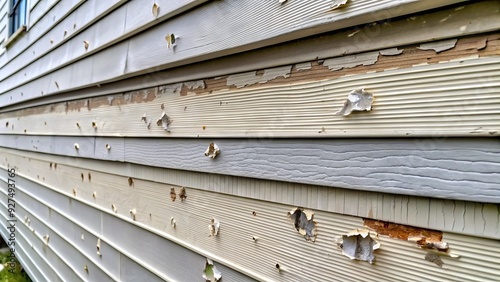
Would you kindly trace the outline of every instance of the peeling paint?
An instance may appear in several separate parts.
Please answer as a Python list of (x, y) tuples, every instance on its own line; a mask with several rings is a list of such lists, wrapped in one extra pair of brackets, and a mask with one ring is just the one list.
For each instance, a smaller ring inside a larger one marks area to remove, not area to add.
[(373, 100), (373, 94), (362, 89), (356, 89), (349, 93), (347, 98), (343, 105), (342, 109), (335, 113), (335, 115), (341, 115), (345, 116), (349, 115), (352, 111), (371, 111), (371, 108)]
[(214, 143), (210, 143), (208, 147), (204, 153), (205, 156), (210, 157), (213, 159), (214, 159), (220, 154), (220, 150), (218, 146)]
[(373, 51), (375, 52), (370, 52), (357, 54), (353, 55), (338, 57), (327, 59), (323, 62), (323, 65), (328, 67), (332, 71), (340, 70), (346, 68), (352, 68), (358, 66), (362, 66), (360, 65), (366, 66), (375, 64), (378, 60), (379, 55), (379, 51)]
[(288, 211), (288, 216), (292, 221), (296, 230), (308, 241), (315, 242), (317, 235), (317, 231), (316, 222), (313, 220), (314, 214), (311, 210), (306, 210), (302, 208), (297, 208), (289, 212)]
[(372, 264), (375, 260), (375, 256), (374, 251), (380, 248), (380, 244), (377, 239), (372, 237), (369, 230), (365, 229), (361, 230), (357, 229), (349, 232), (341, 237), (336, 239), (336, 242), (339, 248), (342, 249), (342, 254), (348, 257), (353, 260), (355, 259), (357, 260), (366, 261)]
[(308, 70), (312, 68), (312, 64), (311, 62), (308, 62), (304, 63), (300, 63), (295, 65), (295, 69), (298, 71), (304, 70)]
[(212, 218), (209, 227), (210, 234), (209, 237), (217, 236), (219, 232), (220, 227), (220, 223), (214, 218)]
[(203, 272), (202, 278), (206, 280), (204, 281), (211, 282), (215, 282), (219, 281), (222, 277), (222, 275), (221, 273), (216, 267), (211, 260), (207, 258)]
[(173, 203), (176, 199), (176, 195), (175, 188), (173, 187), (171, 187), (170, 194), (171, 201), (173, 201)]
[(227, 86), (235, 85), (238, 89), (249, 85), (266, 83), (270, 80), (280, 77), (288, 78), (291, 73), (292, 65), (288, 66), (285, 66), (274, 68), (264, 70), (261, 75), (256, 71), (237, 74), (228, 76), (227, 81)]
[(433, 50), (437, 53), (451, 49), (455, 47), (458, 40), (456, 39), (449, 39), (451, 40), (446, 40), (434, 42), (424, 43), (419, 45), (418, 49), (423, 50)]
[(191, 90), (200, 89), (205, 89), (206, 87), (204, 80), (198, 80), (194, 81), (190, 81), (183, 83), (183, 87), (184, 86)]
[(172, 122), (172, 121), (169, 117), (165, 112), (163, 112), (161, 117), (157, 120), (156, 124), (163, 127), (165, 131), (170, 132), (170, 125)]
[(404, 50), (402, 48), (401, 50), (397, 48), (391, 48), (382, 50), (379, 51), (380, 55), (387, 56), (391, 56), (398, 55), (402, 54)]
[(345, 5), (348, 1), (349, 0), (334, 0), (331, 5), (330, 8), (332, 10), (339, 8), (340, 8)]
[(444, 263), (438, 254), (437, 254), (433, 252), (427, 252), (427, 254), (425, 256), (425, 260), (426, 260), (435, 264), (441, 268), (444, 264)]

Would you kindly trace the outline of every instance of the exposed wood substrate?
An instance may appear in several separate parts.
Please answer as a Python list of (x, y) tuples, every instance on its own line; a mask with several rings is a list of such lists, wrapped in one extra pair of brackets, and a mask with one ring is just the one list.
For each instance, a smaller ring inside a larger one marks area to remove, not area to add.
[[(92, 56), (84, 58), (69, 65), (54, 69), (48, 74), (21, 85), (22, 81), (12, 82), (3, 87), (5, 95), (0, 96), (0, 104), (9, 105), (36, 98), (119, 80), (149, 72), (153, 69), (164, 69), (215, 58), (259, 48), (333, 30), (379, 21), (450, 4), (457, 1), (444, 0), (429, 2), (412, 1), (408, 0), (401, 3), (385, 0), (374, 5), (370, 0), (356, 1), (342, 9), (328, 10), (332, 1), (326, 0), (310, 2), (308, 7), (292, 2), (285, 6), (277, 6), (272, 2), (264, 2), (242, 1), (236, 6), (226, 2), (211, 2), (172, 20), (157, 25), (149, 30), (117, 43)], [(174, 52), (174, 48), (157, 48), (166, 45), (165, 35), (170, 32), (180, 36)], [(217, 25), (218, 29), (193, 29), (191, 22), (205, 22), (204, 26)], [(245, 27), (249, 34), (233, 33), (241, 27), (241, 22), (247, 22), (251, 16), (251, 24)], [(53, 81), (67, 81), (59, 88), (53, 87)], [(222, 16), (207, 19), (207, 14)], [(113, 65), (100, 63), (114, 61)], [(18, 92), (27, 92), (22, 98)], [(8, 100), (6, 96), (13, 96), (12, 100)], [(108, 25), (99, 28), (107, 30)], [(148, 16), (153, 18), (148, 8)], [(123, 26), (124, 22), (119, 22), (118, 26)], [(391, 13), (386, 13), (387, 9), (391, 9)], [(54, 58), (62, 55), (53, 54)], [(492, 31), (488, 27), (486, 31)], [(82, 81), (82, 77), (88, 78)]]
[[(140, 165), (127, 163), (109, 162), (36, 153), (0, 149), (5, 158), (0, 163), (6, 167), (8, 163), (26, 177), (34, 179), (52, 187), (59, 187), (58, 191), (72, 195), (72, 189), (78, 190), (78, 198), (100, 204), (114, 212), (129, 217), (128, 213), (131, 207), (123, 206), (106, 192), (112, 190), (109, 183), (123, 183), (123, 189), (132, 188), (134, 194), (129, 199), (139, 198), (144, 180), (153, 181), (157, 187), (166, 187), (166, 192), (173, 187), (180, 198), (182, 187), (192, 188), (269, 202), (273, 202), (300, 207), (380, 220), (419, 227), (476, 236), (500, 239), (500, 205), (398, 195), (301, 184), (214, 174), (213, 171), (206, 173), (152, 167), (148, 164)], [(68, 182), (76, 185), (59, 186), (61, 179), (55, 175), (65, 175)], [(113, 181), (101, 183), (104, 174), (115, 175)], [(85, 176), (90, 173), (94, 176), (91, 184)], [(99, 195), (96, 200), (92, 197), (95, 191)], [(116, 194), (121, 194), (128, 190), (121, 190)], [(181, 162), (177, 159), (170, 159), (174, 162)], [(84, 179), (79, 179), (82, 174)], [(122, 176), (126, 180), (120, 180)]]
[[(496, 92), (497, 78), (496, 70), (497, 58), (490, 57), (499, 53), (499, 34), (459, 39), (454, 48), (437, 53), (432, 50), (420, 50), (417, 46), (399, 48), (401, 54), (388, 56), (386, 51), (382, 50), (375, 54), (376, 63), (369, 65), (362, 65), (333, 71), (313, 60), (308, 68), (294, 66), (273, 74), (266, 83), (251, 83), (253, 76), (259, 78), (266, 70), (250, 73), (239, 77), (238, 83), (251, 84), (242, 88), (228, 84), (227, 76), (163, 86), (120, 94), (56, 104), (1, 114), (0, 124), (10, 124), (0, 128), (0, 132), (6, 134), (48, 134), (67, 135), (197, 137), (203, 136), (252, 137), (270, 136), (277, 137), (374, 136), (426, 136), (440, 134), (451, 136), (488, 136), (500, 134), (496, 119), (498, 115)], [(374, 93), (375, 99), (372, 113), (356, 113), (346, 118), (333, 115), (341, 108), (343, 101), (349, 92), (360, 87), (366, 87)], [(161, 116), (160, 104), (165, 104), (164, 111), (173, 120), (170, 133), (155, 125), (145, 126), (141, 119), (145, 112), (150, 116)], [(98, 124), (98, 128), (87, 126), (93, 119)], [(442, 77), (439, 82), (433, 77)]]
[[(363, 228), (363, 219), (315, 210), (315, 218), (318, 228), (318, 237), (314, 243), (306, 242), (295, 230), (286, 217), (286, 212), (292, 208), (288, 205), (259, 201), (189, 188), (189, 200), (182, 202), (169, 200), (169, 186), (147, 181), (137, 181), (137, 186), (133, 188), (123, 185), (127, 178), (105, 174), (99, 175), (91, 185), (106, 186), (108, 198), (123, 199), (118, 210), (123, 210), (134, 203), (137, 208), (137, 217), (134, 222), (127, 215), (115, 215), (104, 203), (81, 197), (73, 198), (71, 194), (57, 192), (63, 185), (45, 186), (39, 181), (32, 182), (24, 179), (21, 172), (19, 179), (19, 189), (20, 219), (26, 214), (39, 220), (64, 234), (73, 234), (74, 230), (85, 228), (92, 234), (97, 234), (101, 238), (102, 258), (111, 255), (113, 249), (126, 253), (127, 257), (151, 271), (156, 271), (162, 277), (169, 272), (178, 275), (201, 275), (188, 270), (194, 267), (184, 262), (189, 258), (183, 255), (170, 259), (171, 255), (180, 254), (182, 247), (189, 248), (200, 254), (198, 261), (206, 254), (211, 254), (218, 263), (218, 268), (223, 265), (241, 269), (247, 275), (255, 274), (259, 280), (294, 281), (307, 277), (316, 281), (324, 281), (331, 277), (337, 277), (343, 281), (357, 279), (396, 279), (403, 273), (412, 277), (425, 280), (460, 279), (479, 281), (495, 277), (496, 260), (500, 246), (498, 241), (443, 233), (443, 240), (449, 243), (451, 252), (460, 258), (442, 257), (447, 268), (439, 268), (424, 260), (425, 252), (412, 244), (380, 235), (381, 248), (374, 264), (355, 263), (343, 256), (333, 243), (336, 237), (356, 228)], [(206, 227), (212, 216), (221, 222), (221, 229), (216, 238), (208, 236), (209, 231)], [(76, 236), (66, 236), (78, 246), (83, 246), (78, 231)], [(95, 252), (95, 242), (90, 235), (88, 250)], [(177, 224), (175, 229), (170, 226), (170, 217), (175, 217)], [(474, 241), (474, 249), (464, 247)], [(51, 241), (56, 245), (57, 236), (51, 236)], [(275, 266), (278, 262), (282, 271), (278, 273)], [(260, 239), (256, 242), (251, 239), (253, 235)], [(37, 229), (44, 228), (39, 224)]]

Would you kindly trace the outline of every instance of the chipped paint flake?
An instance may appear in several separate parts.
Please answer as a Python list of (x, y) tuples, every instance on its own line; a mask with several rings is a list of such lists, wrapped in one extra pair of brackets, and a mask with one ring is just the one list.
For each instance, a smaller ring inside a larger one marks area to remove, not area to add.
[(182, 84), (187, 87), (191, 90), (200, 89), (205, 89), (206, 87), (204, 80), (198, 80), (194, 81), (189, 81)]
[(301, 208), (297, 208), (289, 212), (288, 211), (288, 216), (292, 221), (296, 230), (308, 241), (315, 242), (317, 235), (317, 231), (316, 222), (313, 220), (314, 214), (311, 210)]
[(177, 83), (173, 84), (165, 85), (159, 87), (159, 94), (174, 94), (178, 93), (183, 86), (183, 83)]
[(373, 94), (362, 89), (357, 89), (350, 92), (341, 110), (334, 114), (346, 116), (354, 111), (371, 111), (371, 108), (373, 100)]
[(346, 56), (327, 59), (323, 62), (323, 65), (328, 67), (332, 71), (339, 70), (347, 68), (352, 68), (358, 66), (362, 66), (360, 65), (366, 66), (375, 64), (378, 60), (379, 54), (379, 50), (374, 52), (369, 52), (352, 55)]
[(209, 237), (212, 237), (217, 236), (220, 228), (220, 224), (219, 221), (214, 218), (212, 218), (209, 227), (209, 233), (210, 231)]
[(222, 275), (221, 273), (216, 267), (211, 260), (207, 258), (206, 260), (205, 267), (203, 271), (203, 275), (202, 276), (205, 281), (210, 282), (215, 282), (219, 281), (222, 277)]
[(257, 71), (237, 74), (228, 76), (227, 81), (227, 85), (230, 86), (235, 85), (238, 89), (246, 86), (255, 84), (260, 83), (260, 84), (268, 82), (270, 80), (282, 77), (286, 78), (290, 77), (292, 65), (268, 69), (264, 70), (261, 76)]
[(311, 62), (308, 62), (304, 63), (300, 63), (295, 65), (296, 70), (299, 71), (304, 70), (308, 70), (312, 68), (312, 66)]
[(330, 8), (332, 10), (340, 8), (345, 5), (349, 1), (347, 0), (334, 0), (331, 5)]
[(214, 159), (220, 154), (220, 150), (218, 146), (214, 143), (210, 143), (208, 147), (204, 153), (205, 156), (210, 157), (213, 159)]
[(355, 259), (372, 263), (375, 261), (375, 256), (374, 251), (380, 248), (380, 244), (377, 239), (372, 237), (369, 230), (365, 229), (361, 230), (357, 229), (349, 232), (349, 233), (342, 235), (342, 237), (336, 239), (337, 244), (340, 249), (342, 249), (342, 254), (348, 257), (353, 260)]
[(419, 46), (418, 49), (423, 50), (433, 50), (437, 53), (451, 49), (455, 47), (458, 40), (456, 39), (449, 39), (451, 40), (446, 40), (434, 42), (424, 43)]
[(404, 50), (402, 48), (401, 50), (397, 48), (391, 48), (382, 50), (379, 51), (380, 55), (387, 56), (393, 56), (402, 54)]

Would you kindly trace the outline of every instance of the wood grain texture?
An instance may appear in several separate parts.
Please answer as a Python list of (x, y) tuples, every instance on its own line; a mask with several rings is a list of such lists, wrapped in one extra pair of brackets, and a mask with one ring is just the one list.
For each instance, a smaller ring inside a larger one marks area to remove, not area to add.
[[(162, 8), (159, 16), (155, 18), (151, 12), (151, 5), (138, 1), (87, 1), (70, 14), (63, 22), (37, 41), (19, 56), (0, 69), (1, 85), (10, 88), (26, 83), (76, 61), (89, 56), (131, 36), (147, 28), (153, 24), (168, 19), (204, 2), (204, 0), (185, 0), (177, 2), (173, 5), (165, 1), (155, 1)], [(64, 87), (69, 83), (59, 79), (59, 88)], [(83, 40), (89, 42), (88, 49), (84, 48)], [(36, 56), (30, 52), (36, 51)], [(115, 27), (110, 30), (109, 26)]]
[[(37, 246), (36, 251), (41, 249), (43, 234), (50, 234), (49, 247), (55, 249), (66, 244), (70, 244), (74, 247), (67, 249), (62, 248), (58, 258), (55, 254), (55, 259), (67, 256), (73, 256), (65, 261), (73, 266), (74, 270), (85, 280), (92, 281), (136, 281), (133, 277), (141, 277), (147, 281), (197, 281), (201, 276), (205, 257), (147, 230), (142, 226), (133, 225), (124, 217), (119, 217), (74, 198), (45, 188), (30, 181), (16, 177), (18, 203), (22, 207), (16, 215), (19, 221), (24, 221), (24, 215), (31, 219), (31, 225), (35, 229), (35, 233), (29, 231), (27, 227), (23, 226), (29, 234), (21, 234), (26, 241)], [(254, 281), (254, 280), (216, 262), (217, 267), (226, 274), (228, 281), (232, 278), (237, 279), (232, 281)], [(101, 251), (102, 257), (96, 254), (96, 238), (101, 238)], [(89, 269), (88, 274), (84, 271), (83, 266), (85, 262), (79, 259), (86, 255)], [(89, 225), (78, 216), (85, 217), (98, 223)], [(118, 276), (106, 277), (102, 271), (119, 273)], [(6, 183), (2, 182), (2, 198), (6, 198)], [(59, 203), (60, 200), (70, 203), (67, 209)], [(36, 213), (36, 207), (44, 209), (47, 213)], [(98, 269), (106, 266), (114, 262), (109, 269)], [(44, 255), (38, 253), (39, 259), (45, 259)], [(78, 281), (76, 280), (67, 280), (61, 277), (61, 281)], [(79, 252), (71, 254), (71, 248)], [(52, 217), (59, 218), (59, 222), (54, 221)], [(48, 265), (57, 260), (49, 260)], [(136, 273), (130, 277), (122, 276)], [(51, 279), (48, 281), (58, 281), (59, 279)], [(97, 264), (90, 264), (93, 259)], [(103, 259), (108, 262), (100, 264)], [(66, 234), (65, 238), (58, 234)], [(39, 237), (37, 232), (43, 232)], [(198, 268), (200, 271), (191, 271)], [(80, 239), (83, 233), (84, 239)]]
[[(375, 29), (370, 25), (363, 27), (356, 27), (345, 30), (271, 46), (265, 48), (261, 50), (253, 50), (204, 62), (182, 66), (161, 71), (157, 68), (153, 69), (148, 74), (112, 83), (102, 84), (98, 87), (85, 88), (57, 95), (41, 96), (36, 100), (10, 106), (6, 109), (20, 109), (28, 106), (42, 105), (59, 101), (64, 101), (109, 94), (146, 88), (166, 84), (193, 80), (255, 70), (307, 61), (363, 52), (370, 50), (378, 50), (398, 46), (429, 41), (429, 37), (436, 40), (480, 33), (498, 27), (498, 13), (495, 1), (486, 1), (464, 6), (463, 9), (449, 9), (395, 20), (389, 25), (376, 25)], [(82, 68), (92, 68), (92, 64), (83, 64)]]
[[(444, 279), (475, 281), (495, 280), (500, 247), (499, 241), (447, 233), (443, 233), (443, 240), (450, 245), (450, 253), (461, 256), (458, 260), (445, 256), (441, 257), (447, 267), (439, 268), (423, 259), (426, 252), (406, 241), (393, 239), (380, 235), (381, 249), (376, 252), (377, 263), (371, 264), (352, 261), (342, 255), (333, 242), (335, 238), (353, 229), (363, 228), (363, 220), (359, 218), (315, 210), (314, 218), (319, 229), (316, 243), (306, 242), (296, 231), (285, 213), (295, 206), (269, 202), (265, 204), (256, 200), (189, 188), (186, 202), (171, 202), (168, 195), (169, 187), (140, 181), (136, 187), (129, 187), (121, 197), (128, 198), (129, 194), (140, 193), (140, 197), (134, 199), (137, 210), (136, 220), (110, 212), (108, 208), (79, 197), (73, 198), (66, 193), (60, 194), (66, 200), (82, 204), (70, 214), (60, 210), (54, 195), (59, 193), (55, 187), (50, 187), (38, 181), (27, 181), (22, 179), (19, 193), (23, 195), (25, 211), (30, 211), (32, 202), (38, 202), (51, 207), (53, 212), (71, 217), (76, 211), (88, 209), (101, 214), (103, 232), (101, 236), (103, 246), (110, 245), (127, 257), (151, 272), (158, 270), (164, 278), (194, 281), (198, 279), (201, 271), (192, 271), (204, 263), (204, 257), (197, 255), (192, 258), (186, 248), (171, 241), (177, 240), (196, 247), (206, 253), (229, 262), (232, 268), (257, 273), (260, 281), (303, 281), (307, 279), (318, 281), (327, 281), (329, 277), (336, 277), (341, 281), (375, 279), (397, 281), (412, 279), (431, 281), (440, 281)], [(213, 216), (221, 222), (220, 234), (214, 238), (208, 236), (207, 224)], [(239, 279), (233, 281), (245, 281), (249, 279), (233, 271), (228, 277)], [(169, 226), (168, 218), (175, 217), (177, 224), (175, 230)], [(277, 262), (285, 270), (279, 273), (274, 269)], [(115, 182), (107, 187), (118, 188), (122, 184)], [(115, 178), (111, 175), (104, 174), (98, 179)], [(223, 267), (223, 277), (231, 270)], [(251, 240), (252, 235), (260, 239), (256, 242)], [(190, 268), (187, 262), (194, 262)], [(39, 195), (40, 190), (48, 190)], [(216, 261), (217, 267), (223, 264)], [(103, 250), (103, 258), (107, 253)]]
[[(257, 4), (252, 1), (239, 2), (227, 1), (210, 3), (179, 17), (158, 25), (145, 32), (114, 45), (108, 52), (107, 63), (126, 57), (126, 69), (116, 65), (112, 71), (119, 74), (111, 77), (94, 73), (95, 69), (81, 68), (90, 61), (98, 61), (94, 58), (86, 58), (68, 66), (53, 71), (48, 75), (36, 79), (11, 90), (6, 91), (19, 84), (13, 83), (0, 84), (6, 96), (14, 96), (12, 101), (0, 99), (0, 103), (7, 105), (43, 96), (118, 80), (156, 70), (164, 69), (241, 52), (329, 31), (363, 24), (377, 20), (381, 20), (450, 4), (457, 1), (444, 0), (428, 2), (406, 0), (396, 3), (386, 0), (382, 2), (370, 0), (357, 1), (347, 6), (340, 12), (336, 10), (329, 11), (330, 0), (310, 2), (307, 6), (292, 2), (282, 5), (272, 2), (262, 2)], [(68, 73), (77, 69), (83, 71), (86, 77), (92, 77), (91, 82), (74, 82), (55, 88), (45, 88), (55, 81), (68, 81)], [(174, 48), (166, 48), (165, 36), (169, 30), (180, 37)], [(191, 22), (204, 22), (203, 26), (193, 30)], [(247, 34), (240, 32), (241, 24), (246, 24)], [(22, 97), (19, 92), (28, 93)], [(31, 93), (28, 89), (39, 90)], [(366, 15), (376, 15), (375, 19)], [(380, 13), (388, 9), (389, 13)]]
[[(295, 75), (278, 83), (240, 89), (227, 86), (223, 89), (204, 89), (208, 79), (190, 87), (190, 82), (118, 95), (58, 104), (22, 111), (0, 114), (0, 134), (22, 134), (45, 135), (154, 137), (263, 137), (270, 138), (293, 137), (350, 137), (465, 136), (495, 136), (500, 134), (500, 109), (496, 106), (500, 101), (500, 73), (498, 69), (500, 57), (485, 57), (475, 59), (437, 63), (429, 65), (409, 67), (372, 73), (362, 73), (338, 77), (336, 73), (326, 70), (325, 76), (311, 77), (312, 81), (294, 81)], [(374, 94), (373, 110), (369, 112), (355, 112), (348, 116), (335, 115), (350, 92), (363, 87)], [(173, 120), (168, 133), (155, 123), (163, 111)], [(110, 77), (114, 75), (103, 60), (98, 60), (93, 65), (97, 72)], [(72, 74), (73, 80), (81, 80), (82, 75)], [(145, 113), (147, 123), (140, 120)], [(123, 59), (115, 64), (127, 64)], [(92, 122), (97, 122), (97, 128), (92, 126)], [(392, 65), (399, 65), (396, 58)], [(164, 103), (164, 110), (159, 107)]]
[[(107, 209), (114, 203), (118, 208), (118, 213), (128, 217), (129, 207), (138, 204), (135, 200), (141, 197), (142, 190), (129, 190), (128, 176), (132, 178), (134, 183), (133, 187), (141, 187), (145, 185), (152, 185), (158, 188), (165, 187), (183, 187), (215, 192), (233, 196), (291, 205), (360, 217), (386, 221), (468, 235), (500, 239), (500, 205), (458, 201), (361, 191), (347, 189), (259, 179), (171, 169), (163, 169), (146, 165), (102, 161), (0, 149), (5, 158), (0, 162), (4, 166), (14, 167), (25, 177), (40, 181), (46, 185), (58, 188), (59, 192), (72, 194), (75, 187), (79, 198), (94, 202)], [(472, 213), (484, 219), (480, 221), (466, 219), (465, 215)], [(96, 201), (92, 195), (95, 191), (98, 196)], [(133, 192), (123, 200), (119, 195), (127, 195)], [(92, 181), (89, 181), (88, 175), (92, 175)]]

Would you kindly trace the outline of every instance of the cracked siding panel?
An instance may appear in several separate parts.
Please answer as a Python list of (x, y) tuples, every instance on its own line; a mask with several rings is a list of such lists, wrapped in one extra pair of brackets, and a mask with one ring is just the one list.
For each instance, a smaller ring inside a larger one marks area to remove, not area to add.
[[(94, 204), (82, 197), (73, 201), (80, 202), (82, 206), (79, 210), (88, 209), (99, 210), (103, 215), (103, 240), (113, 237), (111, 244), (151, 272), (162, 271), (164, 277), (177, 274), (180, 279), (188, 277), (192, 280), (198, 280), (206, 258), (198, 254), (194, 260), (184, 255), (189, 247), (200, 253), (210, 253), (225, 278), (230, 269), (221, 267), (228, 264), (232, 269), (255, 275), (259, 280), (288, 281), (300, 281), (306, 279), (325, 282), (335, 276), (338, 281), (376, 279), (397, 281), (411, 279), (434, 281), (449, 280), (486, 281), (496, 279), (500, 248), (500, 241), (445, 233), (442, 239), (450, 245), (450, 251), (460, 258), (441, 257), (445, 265), (441, 268), (425, 260), (426, 251), (415, 247), (413, 243), (379, 234), (381, 248), (377, 250), (375, 264), (356, 263), (343, 256), (333, 243), (336, 237), (356, 228), (363, 228), (363, 220), (359, 218), (316, 210), (314, 218), (318, 226), (318, 236), (315, 243), (306, 242), (291, 225), (285, 214), (294, 207), (271, 202), (264, 205), (257, 200), (188, 188), (189, 198), (186, 202), (171, 202), (165, 185), (142, 180), (140, 192), (129, 188), (126, 194), (119, 192), (121, 198), (130, 197), (137, 192), (136, 200), (142, 203), (135, 221), (106, 212), (110, 207)], [(37, 199), (51, 205), (59, 201), (52, 198), (59, 186), (48, 188), (40, 182), (35, 183), (23, 180), (20, 173), (20, 193), (35, 193), (46, 190)], [(109, 193), (113, 194), (127, 178), (103, 173), (92, 184), (107, 183)], [(206, 224), (211, 215), (217, 217), (223, 227), (217, 241), (207, 235)], [(34, 199), (25, 196), (24, 206), (28, 209)], [(176, 218), (177, 227), (172, 229), (169, 222), (170, 217)], [(196, 261), (201, 267), (186, 265), (184, 261)], [(166, 258), (169, 253), (177, 257), (170, 260)], [(280, 265), (281, 272), (276, 271), (276, 264)], [(58, 206), (54, 204), (54, 211), (59, 213)], [(240, 275), (236, 281), (243, 281), (244, 277)], [(252, 236), (260, 238), (255, 242)], [(135, 244), (140, 239), (143, 243)], [(338, 268), (331, 265), (343, 266)]]
[[(0, 163), (5, 167), (9, 164), (26, 177), (56, 188), (62, 193), (72, 195), (72, 187), (79, 191), (78, 198), (100, 205), (112, 211), (112, 204), (118, 209), (118, 213), (129, 219), (128, 211), (133, 206), (141, 210), (140, 202), (136, 201), (144, 190), (129, 191), (128, 178), (132, 177), (134, 181), (133, 187), (143, 187), (146, 179), (157, 183), (154, 187), (164, 187), (165, 192), (163, 196), (166, 202), (171, 202), (169, 190), (173, 186), (178, 193), (181, 187), (192, 188), (258, 200), (275, 202), (305, 208), (393, 222), (430, 229), (500, 239), (500, 206), (496, 204), (468, 203), (468, 202), (426, 198), (351, 190), (338, 188), (239, 177), (179, 170), (172, 170), (127, 163), (108, 162), (64, 157), (60, 156), (0, 149), (5, 158)], [(476, 213), (485, 221), (466, 220), (465, 215), (471, 213)], [(82, 172), (84, 176), (92, 173), (92, 182), (80, 179)], [(104, 181), (105, 174), (115, 175), (114, 180)], [(171, 216), (165, 215), (169, 229)], [(95, 192), (99, 196), (95, 199), (91, 196)], [(130, 195), (121, 200), (120, 195)], [(204, 231), (210, 218), (203, 225)], [(116, 187), (115, 182), (124, 184)], [(95, 245), (91, 245), (91, 250), (94, 251)], [(419, 217), (428, 218), (427, 222)], [(57, 175), (65, 175), (64, 179)], [(127, 179), (120, 180), (122, 176)], [(190, 200), (190, 195), (185, 201)]]
[[(489, 36), (488, 47), (479, 51), (474, 47), (481, 38), (468, 38), (460, 40), (456, 50), (445, 51), (430, 60), (426, 51), (413, 52), (409, 49), (399, 56), (381, 56), (374, 66), (361, 66), (330, 72), (327, 67), (316, 64), (310, 70), (292, 71), (289, 78), (277, 78), (259, 87), (255, 86), (228, 89), (223, 79), (209, 79), (164, 86), (160, 87), (160, 93), (169, 93), (173, 95), (159, 95), (137, 100), (145, 102), (134, 106), (133, 101), (112, 105), (94, 102), (102, 97), (89, 100), (98, 105), (89, 109), (79, 108), (73, 111), (63, 103), (35, 108), (36, 115), (32, 115), (26, 110), (0, 114), (0, 125), (9, 122), (11, 126), (0, 126), (0, 134), (24, 134), (24, 129), (30, 134), (93, 135), (106, 136), (219, 137), (260, 137), (264, 136), (285, 137), (427, 136), (438, 133), (448, 136), (492, 136), (500, 134), (496, 94), (499, 77), (496, 73), (496, 66), (500, 59), (493, 57), (456, 61), (471, 52), (491, 56), (498, 52), (498, 36)], [(347, 118), (332, 115), (340, 108), (348, 93), (358, 88), (360, 84), (375, 95), (372, 111), (356, 113)], [(166, 134), (162, 127), (154, 126), (146, 127), (140, 120), (144, 113), (159, 113), (158, 104), (165, 104), (165, 110), (173, 120), (170, 133)], [(86, 126), (79, 128), (73, 125), (97, 117), (105, 123), (98, 131)], [(401, 62), (407, 65), (395, 70), (383, 70), (394, 66)], [(79, 69), (74, 74), (60, 73), (64, 76), (80, 77)], [(432, 64), (411, 67), (423, 60)], [(107, 71), (96, 64), (94, 68), (102, 73)], [(116, 94), (114, 99), (124, 99), (122, 94)], [(407, 81), (417, 83), (409, 89)], [(377, 73), (365, 73), (376, 69)], [(57, 128), (51, 120), (57, 120)], [(198, 95), (185, 95), (194, 92)], [(16, 116), (20, 120), (11, 120)], [(436, 75), (442, 79), (435, 80)], [(46, 87), (57, 87), (51, 84)]]
[[(329, 6), (331, 0), (322, 0), (311, 3), (307, 7), (294, 3), (287, 5), (288, 13), (272, 13), (266, 12), (278, 9), (273, 2), (262, 2), (257, 5), (252, 1), (243, 1), (237, 7), (225, 2), (215, 2), (200, 6), (181, 16), (155, 26), (126, 40), (120, 42), (106, 49), (112, 56), (107, 58), (108, 62), (126, 58), (127, 62), (126, 69), (122, 71), (120, 66), (115, 67), (112, 73), (120, 73), (111, 78), (103, 77), (94, 77), (91, 84), (79, 83), (67, 85), (60, 89), (51, 91), (45, 95), (56, 94), (63, 90), (67, 91), (104, 83), (110, 80), (117, 80), (148, 72), (153, 69), (165, 69), (263, 47), (303, 37), (352, 26), (376, 20), (380, 20), (446, 5), (457, 1), (444, 0), (425, 3), (407, 0), (401, 3), (385, 0), (377, 5), (371, 5), (372, 0), (357, 1), (348, 6), (339, 13), (325, 13), (325, 7)], [(23, 81), (19, 80), (15, 83), (4, 81), (0, 85), (8, 96), (21, 92), (30, 93), (24, 96), (14, 95), (13, 100), (0, 99), (1, 105), (8, 105), (40, 97), (42, 95), (32, 94), (27, 89), (35, 89), (38, 83), (54, 80), (52, 73), (57, 69), (46, 70), (44, 77), (40, 72), (31, 81), (21, 85)], [(165, 45), (165, 30), (170, 30), (180, 37), (176, 46), (175, 50), (167, 48), (157, 48)], [(245, 36), (235, 35), (233, 31), (240, 27), (242, 22), (248, 22), (252, 24), (246, 28), (251, 32)], [(222, 28), (215, 29), (192, 29), (191, 22), (206, 22), (205, 27), (216, 24)], [(391, 13), (379, 13), (375, 19), (370, 19), (366, 15), (388, 10), (392, 8)], [(303, 15), (315, 15), (315, 21), (303, 26), (307, 20)], [(219, 15), (224, 10), (224, 17), (215, 17), (207, 19), (206, 14)], [(59, 69), (67, 72), (71, 65), (66, 67)], [(85, 76), (91, 76), (93, 71), (87, 71)], [(165, 1), (165, 5), (159, 5), (167, 8), (169, 2)], [(97, 60), (88, 57), (81, 60)], [(137, 1), (129, 1), (131, 6)], [(148, 10), (147, 15), (154, 19)], [(263, 24), (268, 28), (262, 29)], [(302, 28), (295, 28), (302, 24)], [(55, 53), (52, 57), (59, 57)]]

